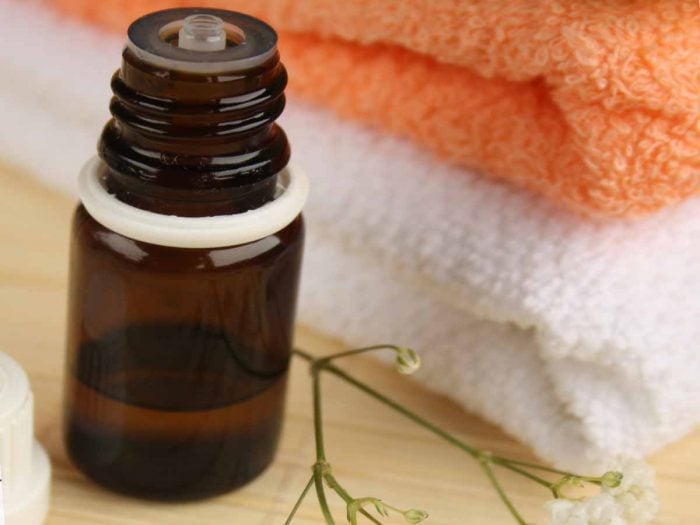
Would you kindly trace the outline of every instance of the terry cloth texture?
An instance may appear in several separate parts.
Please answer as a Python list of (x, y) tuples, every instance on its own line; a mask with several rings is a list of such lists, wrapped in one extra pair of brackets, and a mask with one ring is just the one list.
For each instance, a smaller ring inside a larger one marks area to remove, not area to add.
[(175, 6), (202, 5), (241, 10), (266, 19), (281, 31), (283, 59), (290, 71), (292, 92), (352, 117), (417, 141), (452, 162), (526, 186), (574, 210), (590, 215), (635, 216), (651, 212), (700, 192), (700, 9), (697, 0), (558, 1), (504, 0), (343, 0), (50, 0), (58, 8), (122, 33), (133, 18), (149, 11)]
[[(682, 436), (700, 421), (700, 271), (700, 200), (693, 199), (646, 219), (608, 223), (585, 221), (528, 192), (441, 162), (410, 144), (292, 99), (282, 121), (293, 145), (294, 159), (304, 165), (313, 183), (307, 211), (308, 237), (299, 320), (357, 345), (388, 341), (411, 346), (422, 352), (424, 367), (415, 378), (495, 422), (531, 446), (544, 457), (563, 466), (590, 466), (614, 454), (642, 455)], [(108, 115), (109, 80), (118, 63), (122, 41), (37, 9), (33, 2), (3, 3), (6, 38), (0, 52), (0, 114), (0, 146), (4, 159), (23, 165), (51, 185), (73, 192), (79, 167), (95, 152), (95, 141)], [(34, 32), (27, 42), (20, 21), (32, 17)]]

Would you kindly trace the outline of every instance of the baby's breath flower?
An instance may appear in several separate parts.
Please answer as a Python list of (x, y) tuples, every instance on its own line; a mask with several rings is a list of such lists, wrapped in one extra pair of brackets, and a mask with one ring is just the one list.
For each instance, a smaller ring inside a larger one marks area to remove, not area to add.
[(404, 518), (406, 522), (412, 525), (416, 525), (421, 523), (428, 518), (428, 513), (422, 510), (418, 509), (409, 509), (403, 513)]
[(649, 523), (658, 511), (658, 503), (655, 486), (653, 470), (643, 462), (625, 462), (618, 471), (607, 472), (601, 479), (601, 493), (582, 500), (557, 499), (547, 502), (546, 507), (550, 515), (550, 525), (643, 525)]
[(621, 509), (612, 496), (605, 493), (601, 493), (595, 496), (578, 501), (566, 499), (556, 499), (547, 502), (545, 506), (550, 516), (550, 525), (628, 525), (621, 514)]
[(400, 373), (406, 375), (412, 374), (421, 367), (421, 359), (413, 349), (400, 347), (396, 351), (395, 369)]
[(628, 461), (623, 463), (621, 469), (623, 476), (621, 482), (617, 487), (606, 488), (602, 489), (611, 494), (624, 509), (624, 516), (630, 523), (643, 524), (650, 522), (658, 511), (659, 505), (655, 482), (655, 475), (653, 469), (645, 463), (640, 461)]

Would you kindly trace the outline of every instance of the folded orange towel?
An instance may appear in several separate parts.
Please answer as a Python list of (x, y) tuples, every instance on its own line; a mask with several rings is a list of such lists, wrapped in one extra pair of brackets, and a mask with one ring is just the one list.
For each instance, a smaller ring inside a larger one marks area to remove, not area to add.
[(61, 9), (121, 31), (139, 14), (161, 8), (195, 4), (242, 10), (266, 19), (281, 31), (284, 59), (291, 73), (291, 90), (313, 101), (328, 105), (343, 115), (379, 125), (389, 131), (410, 137), (450, 160), (526, 186), (589, 215), (632, 216), (650, 212), (700, 192), (700, 10), (696, 0), (560, 1), (502, 0), (484, 1), (366, 0), (136, 0), (50, 0)]

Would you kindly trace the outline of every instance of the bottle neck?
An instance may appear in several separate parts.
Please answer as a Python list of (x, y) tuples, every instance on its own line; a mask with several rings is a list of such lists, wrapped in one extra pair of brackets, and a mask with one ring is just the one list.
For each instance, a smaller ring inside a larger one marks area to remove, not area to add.
[(163, 214), (195, 217), (241, 213), (261, 206), (274, 198), (278, 173), (286, 166), (290, 155), (289, 145), (283, 130), (274, 123), (285, 107), (284, 89), (288, 78), (277, 53), (259, 67), (229, 74), (195, 74), (158, 68), (140, 59), (127, 48), (124, 52), (122, 66), (112, 79), (113, 98), (109, 107), (113, 117), (104, 128), (98, 147), (100, 156), (107, 166), (106, 181), (108, 189), (120, 200), (136, 207)]

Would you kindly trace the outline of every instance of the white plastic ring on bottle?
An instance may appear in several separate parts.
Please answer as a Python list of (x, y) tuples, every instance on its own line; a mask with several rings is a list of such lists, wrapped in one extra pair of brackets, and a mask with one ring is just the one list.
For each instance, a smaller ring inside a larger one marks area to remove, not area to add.
[(289, 165), (278, 174), (279, 193), (277, 197), (259, 208), (242, 213), (221, 216), (203, 217), (185, 217), (161, 214), (137, 208), (121, 201), (107, 191), (102, 174), (103, 162), (97, 157), (92, 157), (81, 170), (78, 182), (79, 197), (86, 210), (94, 219), (107, 228), (132, 239), (156, 245), (181, 248), (211, 248), (240, 245), (258, 240), (280, 231), (288, 225), (300, 214), (308, 196), (309, 184), (307, 177), (298, 166)]

